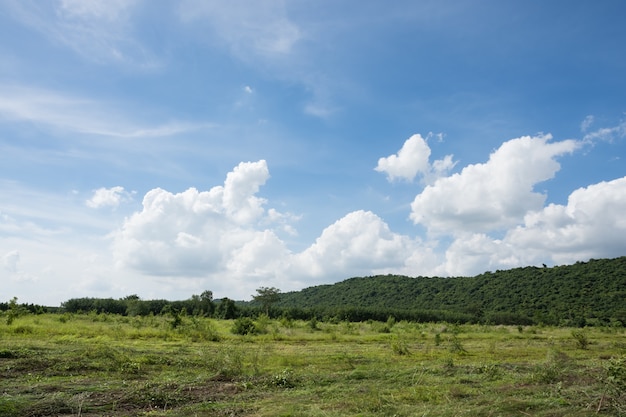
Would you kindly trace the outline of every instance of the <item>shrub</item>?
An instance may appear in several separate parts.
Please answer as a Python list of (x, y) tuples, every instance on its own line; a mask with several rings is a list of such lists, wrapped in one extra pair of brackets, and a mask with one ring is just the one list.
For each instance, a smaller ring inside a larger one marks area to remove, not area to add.
[(570, 333), (576, 342), (576, 346), (581, 349), (586, 350), (590, 342), (586, 334), (583, 330), (574, 330)]
[(609, 406), (616, 412), (616, 415), (621, 416), (626, 415), (626, 357), (622, 357), (620, 358), (614, 358), (608, 361), (604, 366), (604, 373), (602, 381), (604, 385), (605, 391), (601, 400), (598, 410), (602, 407), (604, 401), (607, 401)]
[(255, 323), (248, 317), (240, 317), (234, 321), (233, 327), (231, 328), (231, 332), (234, 334), (242, 335), (255, 334), (257, 331)]
[(260, 314), (257, 318), (255, 325), (255, 329), (254, 333), (264, 334), (268, 333), (268, 329), (270, 326), (272, 322), (269, 316), (265, 314)]

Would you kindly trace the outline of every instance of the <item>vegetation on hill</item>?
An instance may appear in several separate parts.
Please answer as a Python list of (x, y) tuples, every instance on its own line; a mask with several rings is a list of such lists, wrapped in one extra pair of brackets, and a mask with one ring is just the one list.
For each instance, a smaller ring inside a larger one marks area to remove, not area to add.
[(614, 259), (604, 259), (548, 268), (528, 267), (484, 273), (474, 277), (439, 278), (411, 277), (392, 275), (352, 278), (335, 284), (312, 287), (296, 292), (284, 293), (276, 306), (282, 308), (309, 309), (327, 314), (359, 311), (363, 314), (377, 312), (408, 313), (445, 317), (445, 313), (461, 322), (472, 321), (506, 324), (527, 324), (534, 323), (572, 325), (606, 324), (618, 321), (626, 325), (626, 256)]

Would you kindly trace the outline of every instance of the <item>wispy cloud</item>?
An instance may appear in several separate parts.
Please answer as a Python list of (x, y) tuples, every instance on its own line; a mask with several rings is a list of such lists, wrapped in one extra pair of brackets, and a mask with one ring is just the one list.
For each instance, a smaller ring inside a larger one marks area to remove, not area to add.
[(592, 144), (599, 141), (608, 142), (610, 143), (616, 140), (621, 139), (626, 137), (626, 119), (621, 120), (618, 125), (610, 127), (604, 127), (591, 131), (589, 129), (594, 120), (593, 116), (588, 116), (583, 123), (583, 132), (587, 134), (582, 138), (584, 142)]
[(132, 36), (132, 14), (142, 0), (92, 0), (88, 1), (68, 0), (41, 2), (34, 0), (9, 1), (4, 5), (16, 19), (26, 26), (43, 34), (48, 39), (69, 48), (87, 60), (104, 64), (114, 63), (146, 68), (159, 67), (158, 61), (139, 41)]
[(150, 125), (130, 120), (122, 114), (118, 106), (53, 91), (32, 88), (0, 85), (0, 120), (16, 122), (27, 122), (46, 126), (52, 129), (83, 134), (124, 138), (158, 137), (171, 136), (195, 130), (212, 127), (214, 124), (174, 121)]
[(250, 2), (243, 0), (237, 0), (226, 2), (215, 0), (188, 0), (181, 2), (179, 10), (180, 16), (184, 21), (192, 21), (197, 20), (208, 21), (216, 34), (230, 46), (231, 50), (241, 58), (246, 59), (251, 55), (258, 56), (268, 59), (274, 59), (291, 52), (295, 44), (301, 37), (300, 29), (287, 15), (285, 1), (264, 1)]
[(111, 218), (98, 217), (98, 213), (88, 209), (83, 203), (85, 199), (78, 194), (69, 193), (61, 194), (27, 187), (21, 182), (0, 179), (0, 195), (10, 195), (11, 199), (0, 200), (0, 230), (5, 235), (17, 235), (40, 238), (64, 234), (78, 230), (96, 230), (100, 233), (106, 233), (111, 226)]

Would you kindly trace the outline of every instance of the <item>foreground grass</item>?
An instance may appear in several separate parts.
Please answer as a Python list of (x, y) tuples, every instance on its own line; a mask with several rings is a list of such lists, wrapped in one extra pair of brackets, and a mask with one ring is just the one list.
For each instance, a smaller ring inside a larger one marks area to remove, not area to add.
[(87, 315), (45, 315), (20, 317), (10, 325), (0, 324), (0, 416), (401, 416), (626, 416), (626, 333), (624, 329), (571, 329), (559, 328), (400, 323), (311, 323), (262, 319), (257, 321), (261, 334), (242, 336), (230, 334), (233, 322), (185, 317), (178, 327), (172, 328), (171, 319), (160, 317), (126, 317), (93, 314)]

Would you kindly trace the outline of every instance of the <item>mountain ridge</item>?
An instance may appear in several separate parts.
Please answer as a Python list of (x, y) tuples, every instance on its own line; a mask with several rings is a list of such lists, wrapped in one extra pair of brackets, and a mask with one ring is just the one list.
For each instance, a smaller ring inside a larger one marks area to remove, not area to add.
[(569, 265), (542, 267), (529, 266), (483, 273), (472, 277), (411, 277), (391, 274), (349, 278), (341, 282), (310, 287), (297, 291), (282, 293), (280, 301), (274, 305), (279, 308), (295, 308), (329, 312), (350, 309), (401, 311), (446, 311), (473, 316), (476, 320), (487, 321), (491, 318), (499, 318), (501, 322), (508, 314), (512, 321), (524, 321), (551, 324), (571, 324), (582, 325), (596, 321), (604, 323), (617, 322), (626, 323), (626, 256), (610, 259), (594, 259)]

